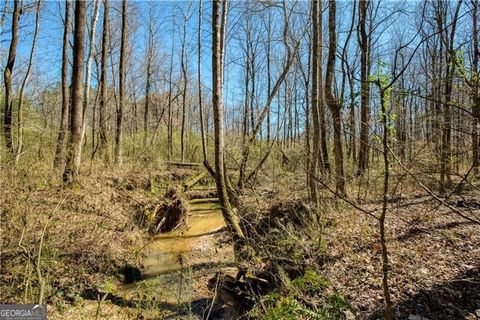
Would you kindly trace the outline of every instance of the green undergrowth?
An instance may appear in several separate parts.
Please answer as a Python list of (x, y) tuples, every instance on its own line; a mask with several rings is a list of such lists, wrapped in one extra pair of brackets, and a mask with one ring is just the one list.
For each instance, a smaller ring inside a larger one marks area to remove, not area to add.
[(256, 304), (254, 308), (249, 312), (249, 316), (254, 319), (281, 320), (309, 319), (326, 320), (330, 320), (341, 319), (346, 312), (354, 312), (353, 308), (347, 300), (339, 293), (328, 293), (331, 286), (330, 281), (312, 270), (306, 270), (305, 274), (294, 279), (288, 288), (278, 288), (268, 294), (264, 295)]
[[(354, 309), (341, 293), (337, 291), (334, 283), (322, 273), (322, 266), (329, 262), (331, 258), (326, 240), (320, 237), (318, 225), (312, 208), (301, 198), (283, 198), (266, 208), (258, 210), (253, 214), (247, 214), (255, 209), (247, 204), (242, 207), (241, 211), (249, 223), (248, 239), (253, 247), (262, 266), (261, 271), (257, 271), (258, 276), (268, 279), (273, 286), (261, 292), (249, 314), (250, 318), (257, 319), (279, 320), (284, 319), (310, 319), (329, 320), (345, 318), (346, 313), (355, 313)], [(323, 222), (323, 233), (334, 225), (334, 221)]]

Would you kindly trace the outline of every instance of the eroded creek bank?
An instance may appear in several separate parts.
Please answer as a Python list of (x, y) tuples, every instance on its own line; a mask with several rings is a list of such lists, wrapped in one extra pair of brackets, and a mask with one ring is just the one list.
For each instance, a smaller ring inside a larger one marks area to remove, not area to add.
[[(141, 278), (131, 283), (120, 286), (117, 290), (117, 295), (130, 306), (139, 307), (147, 314), (151, 313), (153, 318), (204, 318), (211, 311), (214, 292), (211, 285), (211, 280), (218, 272), (235, 275), (237, 270), (234, 266), (234, 256), (233, 247), (228, 238), (224, 221), (216, 197), (215, 188), (210, 186), (197, 187), (191, 186), (184, 193), (187, 203), (187, 216), (185, 224), (169, 232), (159, 233), (153, 236), (142, 249), (140, 253), (143, 257), (143, 267)], [(231, 319), (233, 314), (222, 313), (222, 316), (210, 314), (210, 319)]]
[[(217, 274), (234, 276), (239, 272), (234, 262), (234, 251), (219, 207), (213, 180), (204, 174), (200, 180), (201, 170), (188, 168), (180, 170), (174, 169), (157, 176), (149, 176), (145, 185), (141, 183), (132, 187), (127, 179), (114, 183), (120, 189), (124, 188), (131, 194), (136, 205), (129, 208), (129, 212), (136, 224), (146, 236), (143, 242), (130, 249), (137, 258), (135, 264), (118, 265), (115, 273), (107, 275), (101, 280), (85, 284), (84, 289), (61, 307), (51, 307), (50, 318), (55, 319), (190, 319), (235, 319), (242, 313), (237, 308), (238, 302), (217, 290), (220, 286)], [(179, 209), (187, 214), (184, 222), (172, 231), (166, 232), (162, 226), (168, 225), (167, 218), (172, 216), (171, 212)], [(130, 191), (140, 188), (156, 196), (143, 197)], [(168, 195), (171, 189), (181, 190), (175, 196)]]

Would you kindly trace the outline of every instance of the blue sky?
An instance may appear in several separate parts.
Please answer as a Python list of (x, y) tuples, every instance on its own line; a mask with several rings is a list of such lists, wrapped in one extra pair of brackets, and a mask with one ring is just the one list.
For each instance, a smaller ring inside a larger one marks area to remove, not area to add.
[[(129, 13), (132, 26), (137, 25), (135, 33), (130, 39), (134, 46), (134, 60), (138, 69), (142, 67), (147, 42), (146, 25), (150, 19), (149, 14), (150, 7), (159, 23), (159, 28), (155, 36), (155, 42), (159, 52), (158, 64), (164, 73), (168, 70), (172, 45), (174, 39), (174, 70), (178, 77), (180, 66), (180, 42), (183, 20), (182, 15), (190, 6), (191, 14), (187, 27), (188, 58), (187, 62), (189, 71), (196, 84), (197, 54), (198, 1), (137, 1), (129, 0)], [(44, 1), (42, 9), (40, 30), (33, 72), (40, 84), (46, 87), (58, 84), (60, 77), (61, 56), (63, 29), (64, 1)], [(241, 31), (245, 24), (244, 9), (245, 2), (232, 1), (228, 24), (228, 36), (225, 73), (225, 101), (227, 105), (237, 105), (243, 100), (243, 79), (244, 69), (241, 64), (242, 48), (240, 44), (244, 35)], [(415, 11), (418, 7), (419, 1), (400, 2), (396, 1), (383, 1), (381, 11), (385, 14), (399, 6), (404, 8), (405, 14), (399, 15), (398, 20), (384, 24), (379, 30), (386, 30), (379, 39), (378, 47), (384, 54), (381, 59), (388, 59), (392, 49), (392, 43), (403, 33), (405, 42), (412, 36), (416, 24)], [(211, 1), (203, 0), (202, 52), (203, 82), (207, 93), (211, 85)], [(17, 73), (25, 69), (25, 62), (30, 50), (34, 25), (34, 12), (27, 12), (21, 16), (20, 25), (18, 55), (16, 65)], [(350, 22), (351, 10), (351, 1), (339, 1), (337, 6), (338, 42), (342, 47)], [(11, 15), (7, 14), (1, 33), (0, 53), (4, 62), (10, 38)], [(118, 27), (120, 2), (110, 0), (112, 22), (113, 32), (119, 32)], [(298, 18), (308, 19), (309, 5), (308, 1), (299, 1), (297, 5)], [(258, 79), (261, 99), (265, 99), (265, 74), (263, 69)], [(349, 51), (350, 58), (355, 59), (357, 42), (355, 33), (349, 43), (353, 50)], [(282, 44), (277, 40), (273, 52), (280, 61), (283, 57)], [(275, 10), (274, 26), (277, 36), (282, 25), (278, 18), (279, 10)], [(97, 34), (101, 34), (103, 5), (100, 5), (100, 16), (97, 26)], [(88, 11), (89, 22), (93, 5), (89, 0)], [(264, 65), (264, 55), (262, 54), (257, 61)], [(469, 36), (460, 32), (458, 40)], [(282, 63), (275, 63), (274, 70), (278, 70)], [(24, 4), (32, 4), (33, 0), (25, 0)], [(340, 69), (340, 61), (337, 59), (337, 69)], [(13, 1), (9, 1), (10, 10), (13, 6)], [(1, 0), (0, 6), (4, 6), (6, 2)], [(325, 12), (324, 20), (325, 24), (328, 16)], [(261, 26), (256, 32), (264, 32)], [(93, 77), (92, 86), (97, 85)], [(1, 63), (0, 69), (4, 69), (4, 63)], [(97, 37), (97, 46), (101, 37)], [(304, 51), (304, 58), (306, 62), (307, 57)]]

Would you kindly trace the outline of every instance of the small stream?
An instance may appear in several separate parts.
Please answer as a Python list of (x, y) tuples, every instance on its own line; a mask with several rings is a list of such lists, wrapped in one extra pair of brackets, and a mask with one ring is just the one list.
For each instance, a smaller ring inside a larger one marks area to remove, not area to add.
[(180, 307), (186, 304), (192, 308), (207, 301), (212, 295), (208, 287), (208, 280), (214, 276), (217, 271), (223, 270), (234, 261), (233, 247), (225, 239), (225, 223), (217, 203), (196, 201), (191, 204), (186, 229), (157, 235), (152, 240), (143, 250), (145, 270), (141, 280), (118, 289), (123, 298), (132, 301), (154, 301), (161, 304), (160, 308), (166, 306), (176, 313)]
[(216, 203), (195, 203), (190, 208), (190, 213), (188, 219), (188, 226), (186, 230), (178, 231), (157, 235), (149, 245), (145, 248), (144, 253), (146, 256), (144, 260), (145, 266), (145, 276), (150, 276), (167, 272), (171, 272), (178, 271), (185, 267), (185, 260), (189, 255), (201, 252), (208, 251), (210, 242), (205, 241), (204, 237), (212, 234), (222, 229), (225, 225), (221, 212)]

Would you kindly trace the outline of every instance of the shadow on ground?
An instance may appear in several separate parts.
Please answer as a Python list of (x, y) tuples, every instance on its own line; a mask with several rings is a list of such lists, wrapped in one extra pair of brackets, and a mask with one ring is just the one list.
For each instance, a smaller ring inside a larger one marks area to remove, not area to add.
[[(427, 233), (430, 231), (428, 228), (423, 229), (419, 227), (413, 227), (408, 230), (408, 231), (401, 235), (396, 238), (396, 240), (403, 242)], [(432, 230), (447, 230), (455, 228), (460, 226), (467, 225), (471, 225), (475, 223), (468, 221), (454, 221), (456, 222), (451, 222), (443, 224), (441, 224), (431, 227)]]
[[(458, 320), (463, 319), (480, 319), (480, 266), (475, 266), (451, 280), (421, 291), (403, 300), (394, 306), (395, 319), (412, 319), (449, 320), (454, 319)], [(377, 308), (368, 319), (370, 320), (379, 319), (383, 319), (383, 306), (378, 306)]]

